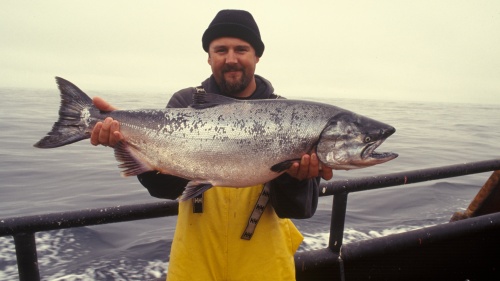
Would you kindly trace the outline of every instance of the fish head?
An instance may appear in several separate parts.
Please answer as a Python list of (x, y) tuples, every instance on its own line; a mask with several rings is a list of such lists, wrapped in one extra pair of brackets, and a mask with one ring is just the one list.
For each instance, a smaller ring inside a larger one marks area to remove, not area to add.
[(322, 132), (316, 149), (319, 160), (325, 165), (334, 169), (341, 170), (346, 170), (362, 168), (386, 162), (396, 158), (398, 154), (389, 152), (379, 153), (374, 150), (379, 146), (391, 135), (395, 132), (395, 128), (385, 123), (350, 112), (346, 112), (331, 118), (325, 127)]

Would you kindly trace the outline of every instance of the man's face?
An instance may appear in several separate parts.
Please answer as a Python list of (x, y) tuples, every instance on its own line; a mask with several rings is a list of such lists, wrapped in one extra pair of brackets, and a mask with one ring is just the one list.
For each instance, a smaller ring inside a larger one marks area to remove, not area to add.
[(228, 95), (236, 96), (246, 89), (251, 82), (253, 81), (255, 69), (259, 59), (256, 55), (253, 47), (247, 42), (237, 38), (228, 37), (224, 37), (213, 40), (209, 46), (209, 55), (208, 62), (211, 66), (212, 72), (222, 92)]

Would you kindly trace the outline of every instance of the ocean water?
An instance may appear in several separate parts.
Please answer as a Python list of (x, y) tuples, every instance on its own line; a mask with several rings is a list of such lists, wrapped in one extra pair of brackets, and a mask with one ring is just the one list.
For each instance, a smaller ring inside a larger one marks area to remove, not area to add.
[[(47, 133), (56, 119), (59, 105), (58, 91), (55, 87), (51, 90), (13, 89), (0, 89), (1, 100), (0, 109), (0, 219), (9, 217), (160, 201), (148, 194), (135, 178), (121, 178), (111, 149), (104, 147), (93, 147), (87, 140), (61, 148), (43, 150), (31, 146)], [(393, 125), (398, 130), (377, 151), (396, 151), (400, 156), (391, 162), (361, 170), (335, 171), (334, 179), (353, 178), (491, 159), (500, 157), (500, 105), (389, 101), (332, 98), (302, 98), (336, 105)], [(163, 218), (37, 233), (36, 237), (40, 271), (43, 280), (146, 280), (164, 276), (168, 266), (169, 251), (177, 217)], [(447, 222), (454, 212), (464, 210), (491, 173), (480, 174), (349, 194), (344, 243), (382, 236)], [(314, 218), (294, 221), (306, 238), (299, 251), (323, 248), (327, 246), (332, 197), (322, 197)], [(90, 96), (102, 96), (120, 108), (161, 108), (167, 102), (169, 95), (158, 93), (136, 94), (117, 92), (89, 92)], [(0, 280), (18, 280), (13, 241), (12, 237), (0, 237)]]

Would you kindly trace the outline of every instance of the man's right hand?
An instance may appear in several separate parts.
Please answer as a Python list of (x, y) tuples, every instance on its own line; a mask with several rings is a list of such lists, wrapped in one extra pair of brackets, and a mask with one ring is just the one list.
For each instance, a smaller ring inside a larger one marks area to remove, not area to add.
[[(124, 139), (123, 135), (119, 132), (119, 122), (109, 117), (102, 122), (97, 122), (92, 132), (90, 140), (92, 145), (96, 146), (101, 145), (113, 147), (115, 146), (117, 142)], [(103, 99), (99, 97), (93, 97), (93, 103), (99, 110), (104, 111), (112, 111), (117, 109), (108, 103)]]

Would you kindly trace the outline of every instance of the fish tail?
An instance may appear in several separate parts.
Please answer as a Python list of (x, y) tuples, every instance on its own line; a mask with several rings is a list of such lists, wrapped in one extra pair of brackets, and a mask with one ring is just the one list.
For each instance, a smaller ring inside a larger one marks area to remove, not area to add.
[(70, 82), (60, 77), (56, 77), (56, 81), (60, 90), (61, 102), (59, 110), (59, 119), (54, 124), (51, 131), (33, 146), (40, 148), (53, 148), (62, 146), (76, 142), (85, 139), (90, 138), (91, 132), (91, 128), (93, 125), (90, 121), (90, 116), (92, 112), (99, 111), (92, 103), (92, 99), (76, 86)]

